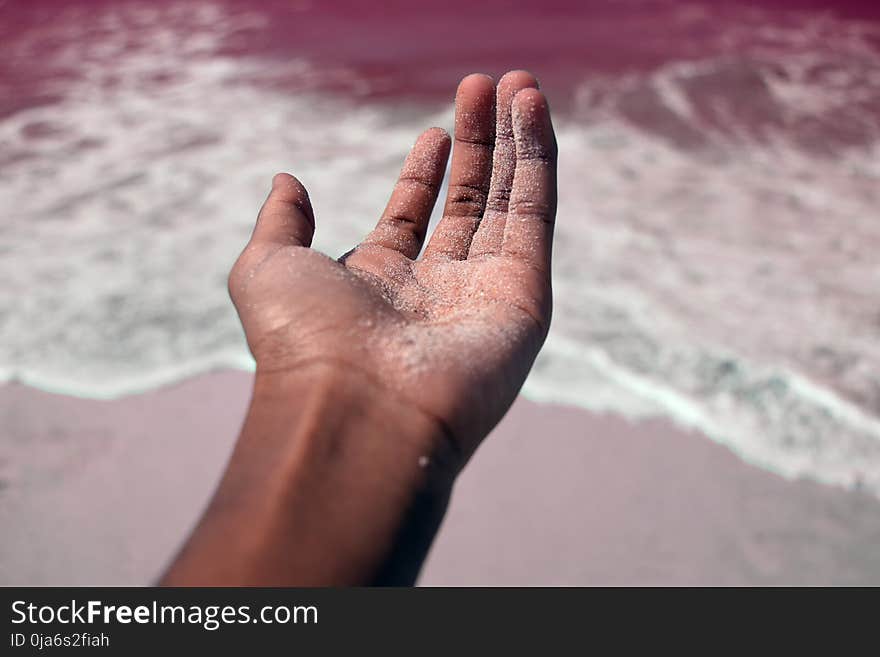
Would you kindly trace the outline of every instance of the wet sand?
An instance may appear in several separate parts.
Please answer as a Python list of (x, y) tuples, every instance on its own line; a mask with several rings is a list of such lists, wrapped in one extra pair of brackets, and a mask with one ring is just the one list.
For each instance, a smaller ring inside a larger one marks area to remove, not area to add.
[[(791, 482), (746, 464), (724, 448), (660, 421), (634, 424), (623, 418), (593, 415), (577, 409), (543, 405), (520, 399), (466, 469), (456, 488), (451, 508), (421, 578), (424, 585), (755, 584), (880, 584), (880, 500), (804, 481)], [(14, 385), (0, 387), (0, 523), (5, 531), (0, 547), (0, 585), (150, 584), (172, 554), (206, 502), (229, 453), (247, 403), (250, 375), (221, 371), (152, 392), (112, 401), (82, 400)]]

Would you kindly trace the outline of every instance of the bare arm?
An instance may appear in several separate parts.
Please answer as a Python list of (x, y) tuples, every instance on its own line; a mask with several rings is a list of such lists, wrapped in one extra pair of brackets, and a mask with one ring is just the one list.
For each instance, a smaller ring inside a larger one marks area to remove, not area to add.
[(529, 73), (513, 71), (496, 86), (485, 76), (468, 76), (459, 87), (449, 194), (439, 226), (419, 259), (429, 217), (438, 194), (451, 140), (441, 129), (429, 129), (416, 141), (379, 223), (361, 244), (336, 262), (310, 249), (315, 219), (304, 187), (290, 175), (277, 175), (251, 239), (230, 275), (230, 290), (257, 364), (254, 393), (245, 425), (218, 491), (196, 530), (163, 579), (163, 584), (335, 585), (413, 582), (444, 512), (454, 478), (474, 450), (510, 407), (546, 335), (551, 313), (550, 256), (556, 199), (555, 172), (556, 146), (546, 102)]

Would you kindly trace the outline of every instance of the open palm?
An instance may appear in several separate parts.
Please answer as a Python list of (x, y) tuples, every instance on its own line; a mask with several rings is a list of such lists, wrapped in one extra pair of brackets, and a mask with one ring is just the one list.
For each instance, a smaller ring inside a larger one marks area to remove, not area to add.
[(456, 99), (455, 140), (448, 193), (443, 216), (420, 258), (429, 218), (441, 186), (451, 142), (445, 131), (434, 127), (421, 135), (407, 158), (386, 209), (374, 230), (355, 248), (337, 261), (310, 249), (315, 217), (305, 190), (293, 176), (279, 174), (262, 209), (252, 237), (230, 274), (230, 290), (260, 374), (305, 369), (315, 363), (353, 372), (399, 403), (418, 409), (437, 422), (464, 456), (470, 453), (507, 410), (521, 386), (546, 335), (551, 315), (550, 256), (556, 201), (556, 145), (546, 101), (532, 75), (519, 71), (506, 74), (496, 88), (490, 77), (475, 74), (462, 80)]

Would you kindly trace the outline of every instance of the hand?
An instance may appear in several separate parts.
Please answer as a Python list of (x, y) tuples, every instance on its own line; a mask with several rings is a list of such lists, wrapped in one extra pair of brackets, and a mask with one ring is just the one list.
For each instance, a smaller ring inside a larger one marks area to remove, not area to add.
[(201, 521), (161, 581), (166, 584), (260, 584), (283, 585), (407, 583), (414, 581), (443, 515), (456, 472), (512, 403), (545, 337), (551, 314), (550, 253), (556, 202), (556, 145), (546, 102), (529, 73), (506, 74), (496, 89), (489, 78), (473, 74), (461, 82), (456, 101), (455, 141), (448, 197), (442, 218), (422, 257), (418, 258), (451, 148), (448, 134), (437, 128), (426, 131), (414, 145), (379, 223), (362, 243), (337, 262), (310, 249), (315, 220), (305, 188), (290, 175), (277, 174), (249, 243), (231, 271), (229, 287), (258, 367), (253, 396), (239, 440), (217, 491)]
[(423, 254), (419, 257), (432, 209), (438, 195), (450, 149), (449, 135), (437, 127), (420, 135), (402, 169), (387, 206), (374, 230), (357, 247), (336, 261), (310, 249), (315, 223), (306, 189), (291, 175), (277, 174), (250, 241), (230, 273), (229, 288), (257, 364), (257, 379), (308, 368), (313, 362), (360, 375), (389, 400), (418, 410), (438, 425), (465, 459), (511, 406), (546, 336), (551, 316), (550, 252), (556, 205), (556, 145), (547, 102), (530, 73), (517, 71), (506, 74), (496, 88), (489, 76), (468, 75), (458, 87), (450, 183), (443, 216)]

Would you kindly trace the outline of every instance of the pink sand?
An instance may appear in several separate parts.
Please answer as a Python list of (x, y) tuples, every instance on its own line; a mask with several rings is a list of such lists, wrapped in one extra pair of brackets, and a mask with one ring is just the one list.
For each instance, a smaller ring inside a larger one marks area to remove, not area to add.
[[(724, 448), (658, 420), (640, 424), (563, 407), (539, 405), (521, 398), (468, 466), (456, 488), (451, 508), (420, 580), (426, 585), (733, 584), (880, 584), (880, 500), (804, 481), (790, 482), (746, 464)], [(75, 399), (14, 385), (0, 386), (0, 516), (0, 584), (150, 584), (177, 547), (207, 501), (233, 443), (247, 403), (250, 375), (223, 371), (150, 393), (108, 402)]]

